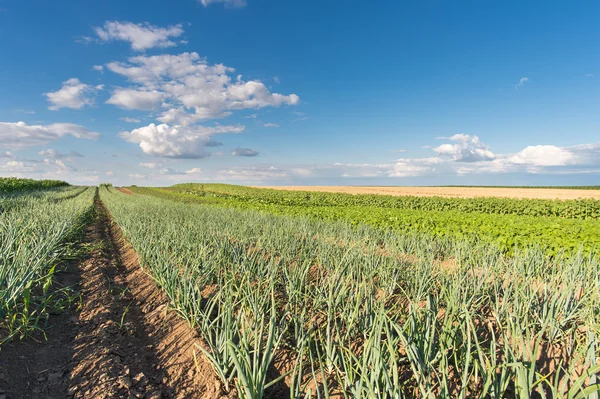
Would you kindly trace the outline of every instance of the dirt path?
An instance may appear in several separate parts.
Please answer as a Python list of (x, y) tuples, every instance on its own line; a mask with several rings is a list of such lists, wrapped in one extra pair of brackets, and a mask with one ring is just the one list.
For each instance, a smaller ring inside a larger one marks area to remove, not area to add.
[(600, 200), (600, 190), (557, 189), (549, 188), (503, 188), (481, 187), (385, 187), (353, 186), (265, 186), (256, 188), (266, 188), (282, 190), (301, 191), (309, 191), (339, 193), (358, 194), (375, 194), (399, 196), (435, 196), (465, 198), (486, 197), (522, 198), (541, 199), (559, 199), (563, 200), (572, 199), (596, 199)]
[(32, 339), (7, 344), (0, 352), (0, 399), (41, 398), (198, 398), (219, 398), (222, 393), (210, 365), (201, 359), (197, 370), (194, 364), (192, 349), (200, 340), (194, 331), (172, 311), (168, 311), (166, 296), (155, 287), (151, 279), (139, 266), (137, 256), (121, 237), (118, 228), (112, 223), (98, 198), (95, 203), (97, 214), (95, 221), (86, 231), (84, 244), (93, 249), (87, 258), (70, 266), (57, 276), (57, 284), (76, 286), (81, 295), (80, 309), (51, 317), (51, 325), (47, 330), (48, 340)]
[(125, 194), (132, 195), (136, 194), (135, 193), (129, 189), (122, 187), (117, 187), (116, 189), (121, 192)]

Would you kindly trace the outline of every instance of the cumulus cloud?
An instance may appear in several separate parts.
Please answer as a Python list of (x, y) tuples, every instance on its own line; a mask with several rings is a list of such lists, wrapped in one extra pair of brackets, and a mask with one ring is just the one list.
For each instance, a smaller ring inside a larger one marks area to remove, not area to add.
[(62, 88), (54, 92), (49, 92), (44, 94), (52, 105), (47, 108), (56, 111), (62, 108), (80, 109), (86, 106), (93, 105), (94, 101), (93, 95), (104, 87), (102, 85), (94, 86), (82, 83), (76, 78), (72, 78), (63, 82)]
[(508, 158), (509, 163), (520, 165), (541, 166), (562, 166), (585, 165), (600, 165), (600, 143), (562, 147), (551, 145), (543, 145), (529, 146)]
[(186, 169), (185, 174), (198, 174), (202, 172), (203, 171), (199, 168), (193, 168), (191, 169), (187, 170)]
[(127, 141), (138, 144), (144, 153), (155, 156), (178, 158), (202, 158), (210, 155), (205, 151), (205, 147), (212, 142), (212, 136), (219, 134), (230, 133), (240, 133), (244, 131), (245, 126), (230, 126), (218, 125), (213, 127), (205, 126), (173, 126), (166, 124), (155, 125), (151, 124), (134, 130), (130, 132), (125, 131), (120, 133), (120, 137)]
[(231, 77), (235, 70), (222, 64), (209, 64), (195, 52), (172, 55), (138, 56), (129, 58), (128, 63), (114, 62), (105, 65), (109, 70), (124, 77), (134, 84), (134, 86), (115, 90), (108, 102), (126, 109), (153, 110), (161, 106), (165, 109), (157, 120), (164, 123), (187, 126), (202, 120), (226, 116), (237, 110), (296, 105), (300, 100), (296, 94), (285, 95), (277, 93), (271, 93), (263, 83), (257, 80), (244, 81), (240, 75)]
[(265, 122), (264, 127), (271, 128), (279, 128), (280, 126), (279, 124), (271, 123), (266, 123)]
[(232, 151), (232, 155), (234, 156), (251, 157), (255, 157), (259, 155), (259, 152), (248, 148), (236, 148)]
[(551, 145), (538, 145), (534, 146), (529, 146), (509, 158), (509, 162), (515, 164), (542, 166), (562, 166), (572, 164), (576, 161), (576, 155), (566, 149)]
[(246, 0), (199, 0), (200, 3), (205, 7), (207, 7), (212, 4), (223, 4), (228, 8), (242, 8), (246, 6), (247, 5)]
[(443, 144), (432, 149), (441, 157), (447, 157), (455, 161), (466, 162), (472, 162), (492, 160), (496, 157), (487, 146), (481, 142), (478, 136), (473, 136), (466, 134), (456, 134), (447, 139), (456, 142), (456, 144)]
[(299, 165), (290, 169), (290, 174), (302, 177), (325, 177), (329, 178), (342, 177), (395, 177), (400, 178), (433, 175), (447, 175), (522, 173), (573, 174), (597, 173), (600, 166), (600, 143), (586, 144), (562, 147), (549, 145), (541, 145), (529, 146), (513, 154), (495, 154), (475, 136), (467, 135), (455, 135), (447, 139), (456, 143), (436, 147), (432, 149), (437, 156), (421, 158), (401, 158), (394, 162), (377, 164), (363, 163), (340, 163), (320, 165)]
[(152, 25), (148, 23), (139, 23), (112, 21), (106, 21), (102, 27), (96, 27), (95, 31), (100, 41), (105, 42), (116, 40), (129, 42), (132, 49), (136, 51), (143, 51), (153, 48), (163, 48), (176, 46), (176, 43), (169, 39), (181, 36), (184, 32), (181, 24), (169, 26), (165, 28)]
[[(465, 146), (453, 147), (437, 147), (433, 149), (439, 154), (439, 166), (447, 172), (460, 174), (483, 173), (589, 173), (589, 168), (600, 166), (600, 143), (594, 143), (571, 146), (539, 145), (528, 146), (520, 151), (510, 154), (493, 154), (490, 149), (478, 140), (473, 141), (474, 136), (463, 135), (455, 140), (462, 144), (468, 144), (468, 150)], [(412, 159), (411, 162), (417, 162), (419, 159)]]
[(43, 145), (69, 135), (76, 138), (94, 140), (98, 138), (100, 134), (96, 132), (92, 132), (80, 125), (69, 123), (56, 123), (48, 125), (29, 125), (23, 122), (0, 122), (0, 147), (9, 148), (14, 148), (39, 145)]
[(106, 102), (106, 103), (114, 105), (124, 109), (149, 111), (157, 109), (160, 105), (164, 97), (163, 93), (157, 91), (119, 88), (114, 91), (111, 96)]

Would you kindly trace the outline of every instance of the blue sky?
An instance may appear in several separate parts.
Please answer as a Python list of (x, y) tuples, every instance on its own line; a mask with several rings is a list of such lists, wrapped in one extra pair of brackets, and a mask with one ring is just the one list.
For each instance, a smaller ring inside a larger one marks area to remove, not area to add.
[(0, 0), (0, 175), (63, 179), (80, 185), (110, 181), (115, 184), (162, 185), (188, 181), (215, 181), (242, 184), (430, 185), (457, 184), (501, 184), (530, 185), (600, 184), (600, 54), (598, 50), (600, 3), (594, 1), (568, 2), (478, 1), (382, 1), (378, 2), (230, 0), (76, 1)]

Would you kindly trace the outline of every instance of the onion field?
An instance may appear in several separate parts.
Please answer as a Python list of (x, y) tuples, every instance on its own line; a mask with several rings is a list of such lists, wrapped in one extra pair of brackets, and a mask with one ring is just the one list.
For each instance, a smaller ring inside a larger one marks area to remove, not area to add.
[[(0, 344), (17, 335), (26, 335), (30, 330), (41, 328), (53, 306), (56, 306), (57, 292), (49, 293), (53, 277), (58, 265), (72, 255), (73, 249), (71, 244), (77, 240), (84, 225), (88, 222), (95, 190), (91, 187), (61, 187), (42, 191), (25, 192), (18, 195), (12, 193), (0, 196), (0, 320), (4, 321), (0, 334)], [(67, 184), (36, 185), (26, 180), (23, 184), (12, 184), (11, 187), (35, 187), (35, 188), (64, 186)]]
[[(279, 191), (236, 186), (189, 184), (163, 188), (127, 187), (74, 187), (65, 183), (2, 179), (0, 197), (0, 395), (5, 371), (16, 367), (15, 343), (35, 341), (40, 348), (60, 330), (72, 335), (50, 348), (73, 356), (58, 374), (72, 398), (92, 397), (95, 385), (109, 397), (298, 398), (599, 398), (600, 388), (600, 207), (597, 200), (572, 201), (398, 197)], [(177, 357), (178, 373), (188, 376), (186, 382), (170, 383), (171, 374), (159, 372), (169, 358), (185, 350), (189, 356)], [(176, 348), (152, 355), (162, 345), (152, 337), (178, 332)], [(191, 335), (164, 321), (149, 322), (151, 315), (172, 313)], [(58, 274), (81, 272), (79, 284), (64, 287)], [(57, 330), (54, 322), (62, 314), (75, 325)], [(56, 382), (43, 383), (37, 392), (56, 392)], [(151, 296), (141, 297), (135, 284), (144, 284)], [(134, 266), (126, 266), (127, 250), (135, 256)], [(50, 354), (42, 367), (41, 374), (53, 366)], [(156, 306), (149, 298), (163, 297), (165, 306)], [(136, 271), (150, 282), (126, 276)], [(201, 375), (201, 382), (191, 383), (193, 375)], [(98, 348), (92, 360), (88, 348)]]
[(99, 194), (157, 285), (166, 292), (174, 309), (202, 334), (204, 345), (197, 345), (197, 355), (209, 360), (225, 391), (235, 390), (241, 398), (261, 398), (272, 385), (283, 382), (289, 387), (290, 397), (409, 398), (453, 397), (460, 398), (597, 397), (600, 364), (600, 260), (593, 251), (548, 256), (542, 247), (524, 248), (509, 255), (499, 247), (486, 242), (371, 227), (364, 224), (354, 226), (343, 221), (322, 221), (299, 215), (288, 216), (231, 207), (184, 203), (154, 196), (124, 194), (105, 186)]

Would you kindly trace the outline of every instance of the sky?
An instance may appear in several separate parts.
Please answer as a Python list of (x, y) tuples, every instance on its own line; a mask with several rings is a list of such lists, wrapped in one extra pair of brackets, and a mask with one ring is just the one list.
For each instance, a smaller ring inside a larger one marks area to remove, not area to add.
[(65, 180), (73, 184), (168, 185), (184, 182), (215, 182), (258, 185), (600, 185), (600, 1), (451, 1), (175, 0), (53, 0), (0, 0), (0, 175)]

